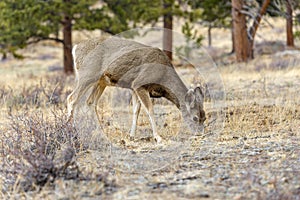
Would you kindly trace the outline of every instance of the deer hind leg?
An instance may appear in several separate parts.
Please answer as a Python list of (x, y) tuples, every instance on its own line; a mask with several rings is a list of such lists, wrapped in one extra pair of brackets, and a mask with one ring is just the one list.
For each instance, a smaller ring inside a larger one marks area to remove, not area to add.
[(160, 143), (162, 140), (162, 138), (158, 135), (156, 125), (154, 119), (153, 105), (151, 101), (149, 92), (143, 88), (141, 87), (136, 90), (136, 93), (139, 98), (139, 99), (142, 103), (146, 109), (146, 111), (148, 115), (152, 128), (153, 132), (153, 136), (157, 143)]
[(97, 117), (99, 123), (101, 122), (100, 118), (100, 114), (98, 113), (97, 106), (98, 103), (100, 98), (104, 91), (106, 87), (106, 85), (101, 83), (100, 81), (97, 85), (95, 85), (93, 89), (91, 94), (90, 95), (87, 100), (87, 104), (91, 107), (93, 104), (94, 108), (94, 111)]
[(133, 112), (133, 120), (131, 129), (130, 134), (130, 139), (133, 139), (134, 138), (137, 126), (137, 122), (140, 111), (141, 103), (134, 91), (132, 93)]

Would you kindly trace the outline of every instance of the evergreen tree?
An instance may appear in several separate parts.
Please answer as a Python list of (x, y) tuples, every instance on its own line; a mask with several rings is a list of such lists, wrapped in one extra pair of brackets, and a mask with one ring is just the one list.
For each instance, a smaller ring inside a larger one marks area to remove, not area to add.
[(155, 25), (162, 18), (164, 31), (163, 32), (163, 47), (164, 51), (168, 57), (172, 60), (172, 42), (173, 16), (183, 16), (183, 11), (180, 6), (186, 0), (154, 0), (150, 1), (144, 0), (105, 0), (109, 8), (113, 10), (114, 12), (119, 14), (121, 19), (123, 19), (123, 23), (133, 22), (133, 27), (143, 26), (146, 24), (150, 24)]
[[(100, 29), (106, 32), (115, 33), (126, 30), (128, 27), (127, 23), (122, 23), (122, 15), (113, 13), (104, 3), (102, 7), (93, 8), (92, 6), (99, 1), (95, 0), (49, 0), (45, 1), (29, 0), (2, 0), (0, 3), (0, 28), (1, 26), (0, 43), (1, 51), (4, 55), (8, 52), (12, 53), (16, 56), (21, 57), (15, 53), (18, 48), (24, 48), (29, 44), (38, 42), (44, 40), (53, 40), (63, 44), (64, 54), (64, 71), (67, 73), (73, 72), (71, 51), (72, 45), (72, 29), (79, 30), (88, 29), (86, 30)], [(63, 37), (61, 39), (58, 34), (61, 29), (63, 33)]]
[(133, 28), (137, 27), (142, 26), (146, 24), (155, 24), (158, 20), (159, 18), (162, 14), (162, 10), (161, 6), (162, 6), (161, 0), (154, 0), (150, 1), (144, 0), (104, 0), (104, 1), (110, 10), (116, 15), (117, 15), (120, 20), (120, 23), (125, 24), (129, 24), (131, 23)]
[(230, 1), (224, 0), (210, 0), (194, 1), (190, 0), (189, 3), (192, 9), (192, 12), (190, 12), (190, 21), (195, 23), (196, 22), (208, 27), (208, 46), (211, 46), (212, 42), (212, 38), (211, 33), (212, 28), (229, 27), (231, 23), (231, 6)]

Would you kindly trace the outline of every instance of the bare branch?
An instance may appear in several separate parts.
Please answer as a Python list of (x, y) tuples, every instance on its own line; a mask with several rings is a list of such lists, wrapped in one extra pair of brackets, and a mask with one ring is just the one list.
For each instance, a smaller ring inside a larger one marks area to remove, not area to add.
[(64, 41), (58, 38), (46, 37), (38, 37), (32, 40), (27, 42), (26, 45), (34, 44), (39, 42), (41, 41), (50, 40), (64, 44)]
[(269, 5), (271, 1), (272, 0), (264, 0), (264, 1), (261, 8), (260, 7), (260, 11), (257, 14), (250, 29), (250, 35), (252, 39), (255, 37), (256, 32), (258, 28), (263, 15), (266, 13), (267, 9), (267, 8)]

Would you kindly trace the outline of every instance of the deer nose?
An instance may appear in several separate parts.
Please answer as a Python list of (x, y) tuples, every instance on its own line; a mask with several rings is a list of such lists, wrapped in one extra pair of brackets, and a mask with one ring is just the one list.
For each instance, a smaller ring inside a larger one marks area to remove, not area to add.
[(193, 119), (193, 121), (198, 122), (196, 121), (200, 121), (199, 120), (198, 116), (194, 116)]

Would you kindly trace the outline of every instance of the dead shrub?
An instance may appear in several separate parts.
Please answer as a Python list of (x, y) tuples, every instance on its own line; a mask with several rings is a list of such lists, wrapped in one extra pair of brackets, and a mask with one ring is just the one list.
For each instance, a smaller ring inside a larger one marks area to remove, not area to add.
[(0, 150), (1, 165), (0, 176), (2, 180), (2, 192), (8, 196), (12, 193), (28, 192), (34, 190), (39, 190), (46, 185), (50, 186), (55, 184), (55, 180), (61, 179), (65, 180), (92, 181), (100, 182), (104, 184), (103, 193), (115, 191), (116, 186), (113, 180), (107, 179), (107, 173), (93, 174), (84, 172), (79, 167), (76, 155), (81, 152), (87, 150), (88, 146), (80, 135), (78, 130), (70, 123), (67, 120), (64, 110), (54, 109), (49, 116), (45, 116), (42, 111), (26, 112), (18, 114), (9, 113), (10, 127), (6, 127), (0, 139)]
[(277, 70), (288, 69), (286, 68), (290, 67), (290, 60), (288, 59), (275, 59), (269, 64), (268, 68), (269, 66), (269, 69), (273, 70)]
[(66, 80), (65, 76), (50, 76), (52, 77), (46, 77), (45, 81), (42, 79), (36, 84), (28, 86), (24, 85), (20, 90), (20, 88), (14, 89), (8, 86), (1, 89), (0, 94), (1, 98), (0, 103), (8, 107), (20, 110), (22, 109), (37, 108), (45, 107), (49, 105), (57, 105), (61, 104), (65, 102), (68, 94), (65, 91)]
[(70, 80), (63, 75), (61, 76), (51, 76), (27, 86), (25, 85), (20, 88), (10, 88), (8, 85), (0, 89), (0, 106), (3, 108), (2, 113), (6, 122), (0, 125), (0, 181), (2, 192), (0, 192), (0, 199), (12, 199), (24, 192), (41, 190), (45, 186), (55, 186), (58, 180), (82, 181), (85, 182), (100, 182), (105, 186), (99, 194), (115, 192), (116, 185), (113, 180), (107, 178), (109, 173), (105, 172), (93, 173), (86, 172), (84, 168), (80, 168), (78, 162), (77, 155), (82, 152), (87, 150), (91, 145), (90, 141), (86, 135), (90, 133), (85, 129), (79, 129), (72, 123), (68, 122), (66, 114), (66, 107), (65, 103), (69, 92), (65, 87), (71, 84), (67, 82)]
[(35, 112), (33, 113), (24, 113), (20, 115), (16, 115), (10, 114), (11, 129), (7, 129), (3, 134), (1, 141), (2, 172), (6, 180), (5, 189), (6, 190), (13, 186), (18, 188), (20, 190), (26, 191), (34, 189), (36, 187), (44, 186), (48, 182), (53, 182), (56, 178), (61, 177), (68, 179), (78, 177), (80, 172), (79, 171), (76, 163), (75, 154), (80, 150), (82, 145), (79, 140), (77, 131), (68, 123), (63, 115), (53, 112), (53, 120), (50, 119), (44, 116), (42, 112)]

